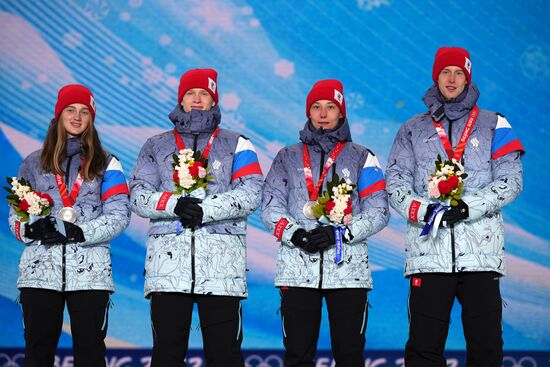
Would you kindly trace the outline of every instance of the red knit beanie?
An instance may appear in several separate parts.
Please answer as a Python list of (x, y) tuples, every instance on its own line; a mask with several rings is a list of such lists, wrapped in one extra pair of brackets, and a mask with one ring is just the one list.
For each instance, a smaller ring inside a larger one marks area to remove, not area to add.
[(193, 69), (184, 73), (181, 77), (179, 86), (178, 91), (178, 105), (182, 101), (184, 94), (189, 90), (195, 88), (201, 88), (207, 91), (211, 95), (216, 105), (218, 102), (217, 77), (217, 72), (213, 69)]
[(432, 75), (433, 81), (437, 84), (438, 77), (442, 69), (448, 66), (455, 66), (459, 67), (464, 71), (468, 84), (471, 82), (472, 66), (469, 53), (466, 49), (458, 47), (440, 47), (436, 53), (434, 62)]
[(306, 99), (306, 115), (309, 119), (310, 113), (310, 109), (313, 103), (319, 100), (329, 100), (333, 102), (338, 106), (344, 119), (346, 116), (346, 109), (344, 97), (343, 92), (343, 87), (342, 83), (338, 80), (320, 80), (314, 84)]
[(68, 106), (74, 103), (78, 103), (86, 105), (89, 109), (91, 113), (93, 121), (94, 119), (95, 121), (96, 105), (93, 93), (89, 89), (82, 85), (78, 84), (71, 84), (63, 87), (59, 90), (58, 95), (57, 102), (55, 106), (55, 119), (58, 120), (63, 110)]

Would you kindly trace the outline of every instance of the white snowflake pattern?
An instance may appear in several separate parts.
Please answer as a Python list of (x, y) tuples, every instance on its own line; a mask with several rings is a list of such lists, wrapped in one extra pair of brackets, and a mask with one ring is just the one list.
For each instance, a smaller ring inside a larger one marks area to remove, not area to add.
[(109, 4), (107, 0), (88, 0), (84, 6), (84, 12), (89, 15), (96, 20), (101, 20), (109, 14), (110, 9)]
[(294, 67), (294, 63), (290, 61), (285, 59), (280, 60), (274, 64), (274, 70), (276, 75), (280, 76), (285, 79), (289, 78), (290, 76), (294, 74), (295, 69)]
[(239, 107), (241, 100), (236, 93), (230, 92), (232, 93), (227, 93), (223, 94), (221, 100), (221, 104), (224, 109), (229, 111), (231, 110), (235, 110)]
[(550, 75), (550, 58), (548, 48), (544, 49), (544, 48), (538, 45), (530, 45), (523, 53), (520, 58), (520, 66), (523, 76), (532, 80), (539, 78), (548, 78)]
[(346, 93), (346, 108), (349, 110), (357, 110), (361, 108), (365, 105), (365, 100), (362, 94), (357, 92), (350, 92)]
[(376, 8), (378, 8), (384, 5), (389, 7), (390, 3), (389, 0), (357, 0), (357, 6), (361, 9), (366, 11), (370, 11)]
[(124, 22), (129, 22), (131, 19), (131, 14), (127, 12), (121, 12), (119, 15), (119, 19)]

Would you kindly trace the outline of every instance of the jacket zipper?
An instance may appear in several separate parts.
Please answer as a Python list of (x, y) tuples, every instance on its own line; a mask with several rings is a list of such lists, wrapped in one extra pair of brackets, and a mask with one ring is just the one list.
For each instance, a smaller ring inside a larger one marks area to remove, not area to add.
[[(456, 258), (455, 241), (454, 224), (451, 224), (450, 228), (451, 242), (452, 267), (452, 273), (456, 273)], [(454, 152), (454, 149), (452, 141), (452, 122), (453, 121), (449, 120), (449, 129), (448, 138), (451, 146), (452, 147)]]
[[(322, 289), (323, 277), (323, 269), (324, 255), (322, 251), (320, 253), (320, 272), (319, 289)], [(320, 164), (319, 177), (321, 177), (323, 170), (324, 163), (325, 159), (325, 154), (324, 150), (321, 149), (321, 155)], [(319, 196), (322, 192), (322, 188), (323, 186), (322, 183), (319, 189)]]
[[(195, 269), (195, 230), (194, 226), (191, 230), (191, 267), (192, 277), (191, 294), (195, 293), (194, 292), (195, 286), (195, 276), (196, 278)], [(193, 152), (196, 152), (197, 146), (197, 144), (198, 134), (194, 134), (193, 148)]]
[[(66, 243), (62, 243), (62, 287), (61, 291), (65, 292), (66, 282)], [(65, 184), (68, 190), (69, 186), (70, 188), (69, 182), (70, 168), (72, 159), (71, 155), (68, 159), (66, 168), (65, 173)]]

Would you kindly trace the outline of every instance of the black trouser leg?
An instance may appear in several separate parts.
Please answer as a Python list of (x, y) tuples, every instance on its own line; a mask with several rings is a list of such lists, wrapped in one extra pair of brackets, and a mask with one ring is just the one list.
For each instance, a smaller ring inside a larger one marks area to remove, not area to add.
[(337, 367), (364, 367), (365, 363), (364, 354), (364, 349), (366, 340), (365, 335), (368, 314), (367, 289), (338, 289), (324, 291), (326, 300), (329, 319), (332, 350)]
[(109, 292), (102, 290), (91, 290), (87, 291), (66, 292), (66, 296), (67, 306), (70, 317), (72, 337), (73, 341), (74, 363), (75, 367), (95, 367), (106, 366), (105, 360), (106, 348), (104, 340), (107, 333), (108, 320)]
[(50, 290), (29, 288), (21, 289), (20, 300), (23, 312), (25, 347), (25, 367), (49, 367), (53, 366), (57, 344), (62, 330), (64, 303), (65, 299), (63, 293)]
[(178, 367), (185, 366), (185, 359), (188, 348), (188, 343), (194, 299), (192, 295), (177, 293), (152, 293), (150, 302), (153, 339), (153, 347), (152, 352), (151, 367)]
[(242, 316), (240, 299), (236, 297), (203, 295), (205, 296), (196, 296), (203, 339), (205, 359), (207, 367), (244, 367), (244, 360), (241, 351), (241, 346), (243, 338), (242, 327)]
[(454, 275), (433, 273), (424, 273), (411, 276), (410, 280), (409, 309), (409, 337), (405, 350), (405, 363), (407, 367), (446, 367), (446, 361), (444, 351), (450, 320), (450, 314), (455, 298), (458, 277)]
[(321, 320), (322, 306), (322, 294), (320, 290), (303, 288), (290, 288), (281, 290), (281, 308), (283, 335), (285, 350), (284, 362), (286, 367), (303, 366), (313, 367), (315, 355), (317, 350), (317, 345)]
[(467, 367), (501, 367), (503, 362), (502, 317), (502, 304), (499, 283), (499, 274), (491, 272), (483, 273), (465, 273), (460, 275), (458, 286), (457, 297), (462, 306), (462, 319), (467, 348)]

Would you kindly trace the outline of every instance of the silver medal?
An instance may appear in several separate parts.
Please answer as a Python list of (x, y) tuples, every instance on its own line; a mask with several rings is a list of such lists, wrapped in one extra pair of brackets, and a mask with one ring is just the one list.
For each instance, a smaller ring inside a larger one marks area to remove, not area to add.
[(72, 207), (64, 207), (58, 211), (58, 218), (64, 221), (72, 223), (75, 223), (77, 219), (77, 214), (76, 210)]
[(317, 203), (316, 201), (307, 201), (303, 208), (303, 212), (304, 216), (308, 219), (316, 219), (313, 209), (314, 207)]

